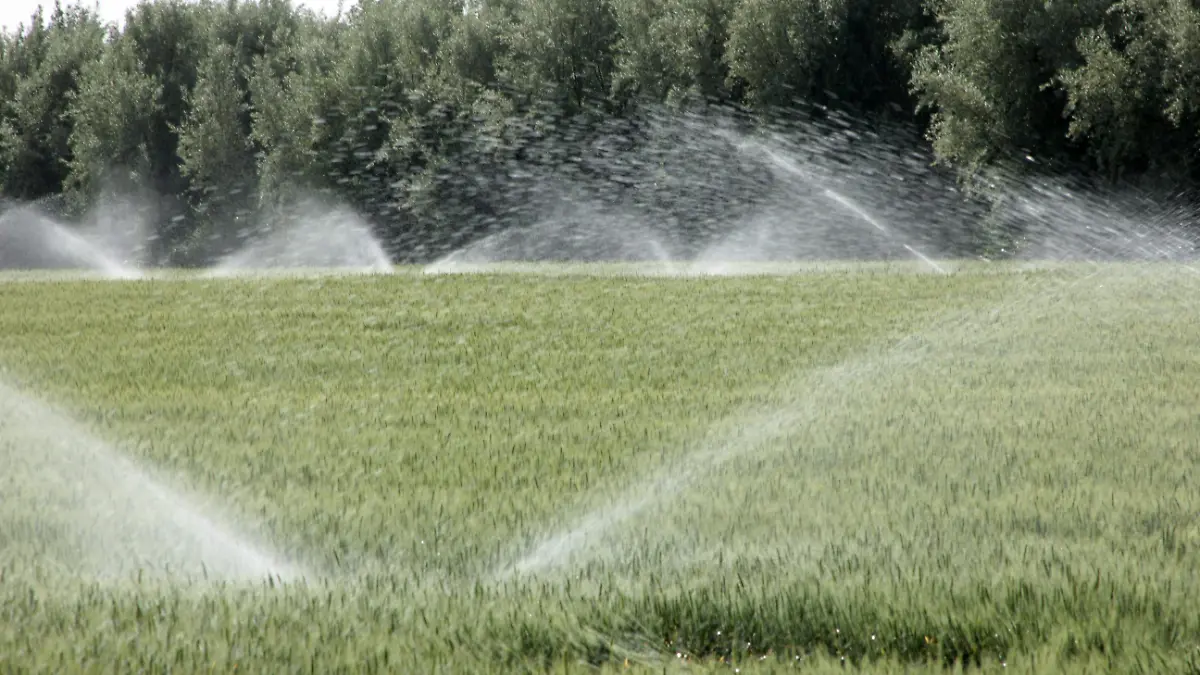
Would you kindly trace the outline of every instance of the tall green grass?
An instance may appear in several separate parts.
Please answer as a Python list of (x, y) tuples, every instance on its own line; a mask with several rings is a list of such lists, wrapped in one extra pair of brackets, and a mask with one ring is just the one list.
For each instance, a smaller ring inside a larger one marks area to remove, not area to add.
[[(220, 501), (262, 540), (302, 560), (313, 576), (297, 586), (108, 581), (58, 572), (42, 533), (20, 526), (30, 505), (11, 498), (0, 501), (0, 670), (245, 670), (278, 672), (495, 671), (624, 667), (746, 669), (971, 665), (987, 669), (1176, 672), (1195, 666), (1200, 640), (1197, 581), (1200, 344), (1193, 322), (1195, 277), (1171, 267), (1083, 266), (1037, 271), (968, 266), (949, 277), (842, 269), (781, 276), (699, 279), (523, 274), (0, 284), (0, 363), (5, 381), (54, 403), (135, 458)], [(545, 556), (537, 575), (505, 573), (545, 542), (572, 531), (585, 533), (569, 551)]]

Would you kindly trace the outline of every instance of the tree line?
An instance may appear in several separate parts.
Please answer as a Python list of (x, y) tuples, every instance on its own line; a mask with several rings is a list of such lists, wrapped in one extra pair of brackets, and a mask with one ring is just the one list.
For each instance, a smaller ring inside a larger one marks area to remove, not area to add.
[(965, 175), (1027, 156), (1094, 173), (1107, 180), (1188, 190), (1200, 176), (1200, 1), (1172, 0), (365, 0), (333, 18), (314, 14), (285, 0), (145, 0), (127, 13), (123, 27), (104, 24), (87, 4), (57, 5), (0, 36), (0, 195), (9, 200), (40, 201), (66, 214), (81, 214), (109, 193), (142, 193), (155, 207), (154, 259), (175, 264), (203, 263), (227, 241), (239, 238), (263, 209), (303, 194), (328, 194), (365, 213), (397, 258), (418, 258), (436, 242), (452, 242), (520, 207), (525, 198), (504, 181), (517, 166), (563, 166), (562, 145), (613, 131), (636, 145), (639, 113), (651, 105), (686, 110), (724, 105), (762, 118), (832, 109), (911, 125), (921, 130), (937, 158)]

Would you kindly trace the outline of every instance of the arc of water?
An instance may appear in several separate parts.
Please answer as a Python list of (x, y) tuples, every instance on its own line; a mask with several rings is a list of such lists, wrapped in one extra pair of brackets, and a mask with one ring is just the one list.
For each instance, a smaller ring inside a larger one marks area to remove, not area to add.
[(898, 241), (893, 232), (863, 208), (842, 194), (830, 188), (824, 186), (820, 180), (791, 161), (781, 156), (769, 148), (762, 146), (758, 146), (778, 167), (821, 189), (823, 195), (876, 229), (889, 239), (897, 240), (899, 244), (914, 257), (939, 274), (948, 274), (947, 270), (919, 250), (905, 242)]
[(96, 246), (74, 233), (56, 224), (52, 224), (52, 231), (62, 244), (74, 257), (86, 261), (108, 276), (121, 279), (133, 279), (141, 276), (136, 271), (127, 269)]
[[(876, 219), (855, 203), (836, 191), (829, 189), (824, 189), (825, 196), (841, 205), (890, 238), (893, 234)], [(920, 251), (905, 242), (900, 242), (901, 246), (932, 269), (941, 274), (947, 274), (946, 270)]]
[[(67, 256), (72, 263), (99, 273), (108, 278), (128, 280), (142, 278), (141, 272), (135, 268), (124, 265), (105, 248), (67, 227), (32, 212), (25, 212), (23, 218), (21, 213), (14, 217), (27, 221), (16, 226), (36, 229), (41, 245), (53, 250), (57, 254)], [(0, 230), (12, 225), (0, 219)]]
[[(593, 509), (568, 528), (542, 540), (513, 560), (494, 570), (491, 579), (500, 581), (547, 572), (569, 564), (573, 556), (585, 553), (597, 539), (655, 506), (668, 502), (690, 487), (703, 476), (746, 453), (758, 451), (763, 445), (812, 420), (822, 402), (821, 393), (838, 387), (854, 386), (901, 365), (919, 362), (944, 344), (994, 339), (1029, 326), (1029, 313), (1044, 315), (1057, 307), (1056, 299), (1094, 278), (1102, 269), (1097, 267), (1091, 272), (1061, 284), (1051, 281), (1035, 284), (1032, 290), (990, 308), (955, 313), (877, 352), (872, 352), (813, 374), (815, 379), (796, 389), (807, 393), (788, 406), (751, 419), (740, 425), (738, 436), (721, 439), (714, 445), (688, 455), (682, 463), (650, 477), (632, 491), (619, 504)], [(1001, 331), (979, 332), (979, 321), (987, 317), (996, 322), (1005, 316), (1022, 316), (1023, 323), (1000, 325)]]
[[(0, 381), (0, 457), (20, 477), (25, 470), (50, 482), (35, 497), (69, 522), (69, 536), (76, 537), (82, 556), (96, 567), (88, 571), (102, 577), (131, 573), (140, 568), (163, 570), (169, 567), (188, 576), (202, 576), (221, 581), (301, 580), (304, 571), (257, 546), (182, 493), (165, 484), (149, 470), (139, 466), (62, 413)], [(0, 480), (0, 492), (14, 485), (6, 486)]]

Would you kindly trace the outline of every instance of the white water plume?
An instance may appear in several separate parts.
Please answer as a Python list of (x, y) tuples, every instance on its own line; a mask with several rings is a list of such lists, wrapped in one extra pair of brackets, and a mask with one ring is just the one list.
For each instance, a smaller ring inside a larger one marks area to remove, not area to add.
[[(891, 232), (877, 220), (854, 202), (840, 193), (830, 189), (826, 189), (822, 192), (828, 197), (859, 217), (887, 236), (891, 236)], [(907, 243), (900, 242), (903, 248), (935, 272), (946, 275), (947, 270), (930, 258)]]
[(192, 581), (254, 582), (275, 579), (283, 581), (300, 579), (301, 570), (255, 545), (181, 494), (140, 468), (62, 414), (0, 382), (0, 459), (6, 467), (0, 479), (0, 567), (27, 564), (58, 568), (84, 577), (121, 579), (137, 575)]
[(992, 217), (996, 226), (1014, 231), (1019, 242), (1017, 257), (1027, 260), (1081, 260), (1176, 261), (1195, 259), (1198, 248), (1197, 226), (1200, 222), (1200, 214), (1194, 206), (1173, 204), (1168, 200), (1152, 197), (1129, 188), (1098, 188), (1094, 186), (1072, 185), (1065, 179), (1034, 178), (1006, 179), (999, 177), (992, 192), (995, 203)]
[(210, 276), (232, 276), (274, 270), (294, 271), (323, 270), (379, 274), (390, 274), (393, 270), (391, 259), (365, 221), (348, 208), (330, 208), (314, 203), (303, 203), (288, 209), (265, 228), (265, 234), (242, 249), (226, 258), (210, 271)]
[[(890, 240), (895, 238), (894, 233), (877, 219), (856, 203), (837, 190), (827, 187), (815, 176), (799, 167), (796, 163), (784, 157), (767, 147), (760, 148), (771, 160), (776, 166), (821, 190), (821, 194), (878, 231)], [(936, 272), (942, 274), (946, 273), (945, 269), (926, 255), (902, 240), (899, 244), (910, 254)]]
[(608, 213), (598, 206), (569, 202), (558, 207), (553, 214), (528, 227), (516, 227), (491, 234), (426, 266), (424, 271), (429, 274), (486, 271), (490, 264), (512, 262), (616, 262), (669, 263), (673, 259), (671, 253), (659, 238), (634, 215), (619, 213)]
[(142, 276), (136, 267), (128, 264), (100, 241), (98, 236), (89, 237), (87, 232), (74, 230), (40, 213), (32, 207), (9, 208), (0, 215), (0, 269), (21, 270), (76, 270), (94, 273), (106, 278), (121, 279), (134, 279)]
[(1096, 277), (1096, 271), (1069, 281), (1036, 283), (1013, 300), (997, 306), (961, 310), (898, 342), (815, 372), (807, 373), (786, 390), (797, 394), (788, 404), (767, 412), (727, 421), (717, 427), (716, 438), (641, 482), (609, 503), (590, 511), (564, 530), (547, 537), (493, 574), (499, 580), (550, 572), (599, 556), (598, 551), (620, 549), (610, 539), (619, 528), (656, 507), (665, 507), (702, 479), (733, 460), (767, 449), (770, 442), (784, 438), (788, 433), (817, 421), (825, 407), (850, 399), (854, 390), (890, 373), (901, 372), (948, 352), (988, 341), (1010, 339), (1072, 299), (1068, 292)]

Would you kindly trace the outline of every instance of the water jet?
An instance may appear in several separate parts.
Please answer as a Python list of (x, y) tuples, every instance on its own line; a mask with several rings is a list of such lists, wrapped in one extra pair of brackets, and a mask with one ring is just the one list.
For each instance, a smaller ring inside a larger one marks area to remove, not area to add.
[(606, 212), (598, 205), (569, 202), (559, 206), (552, 215), (542, 218), (532, 225), (511, 227), (492, 233), (429, 264), (423, 270), (428, 274), (485, 271), (494, 263), (592, 262), (671, 263), (672, 255), (660, 239), (633, 214)]
[(94, 273), (106, 278), (117, 279), (136, 279), (142, 276), (136, 268), (129, 266), (98, 243), (29, 207), (20, 207), (7, 210), (0, 214), (0, 269), (19, 270), (73, 270)]
[(209, 276), (220, 277), (279, 271), (285, 272), (328, 271), (347, 273), (390, 274), (393, 270), (392, 262), (368, 224), (347, 207), (328, 208), (310, 201), (285, 210), (269, 221), (256, 238), (241, 250), (228, 256), (209, 272)]
[(8, 551), (0, 551), (0, 560), (9, 555), (35, 558), (39, 564), (53, 563), (66, 572), (87, 578), (122, 580), (138, 574), (171, 580), (237, 582), (256, 582), (268, 579), (296, 580), (304, 576), (298, 568), (252, 542), (213, 515), (211, 511), (124, 456), (65, 415), (11, 387), (0, 382), (0, 459), (5, 467), (0, 479), (0, 535), (7, 529)]
[[(776, 166), (810, 184), (816, 186), (824, 197), (832, 201), (861, 220), (874, 228), (889, 239), (894, 239), (894, 233), (877, 219), (856, 203), (837, 190), (825, 186), (816, 177), (801, 168), (795, 163), (783, 157), (768, 147), (761, 147), (762, 151), (767, 155)], [(946, 274), (947, 270), (926, 255), (907, 243), (902, 241), (898, 242), (905, 250), (932, 270), (940, 274)]]

